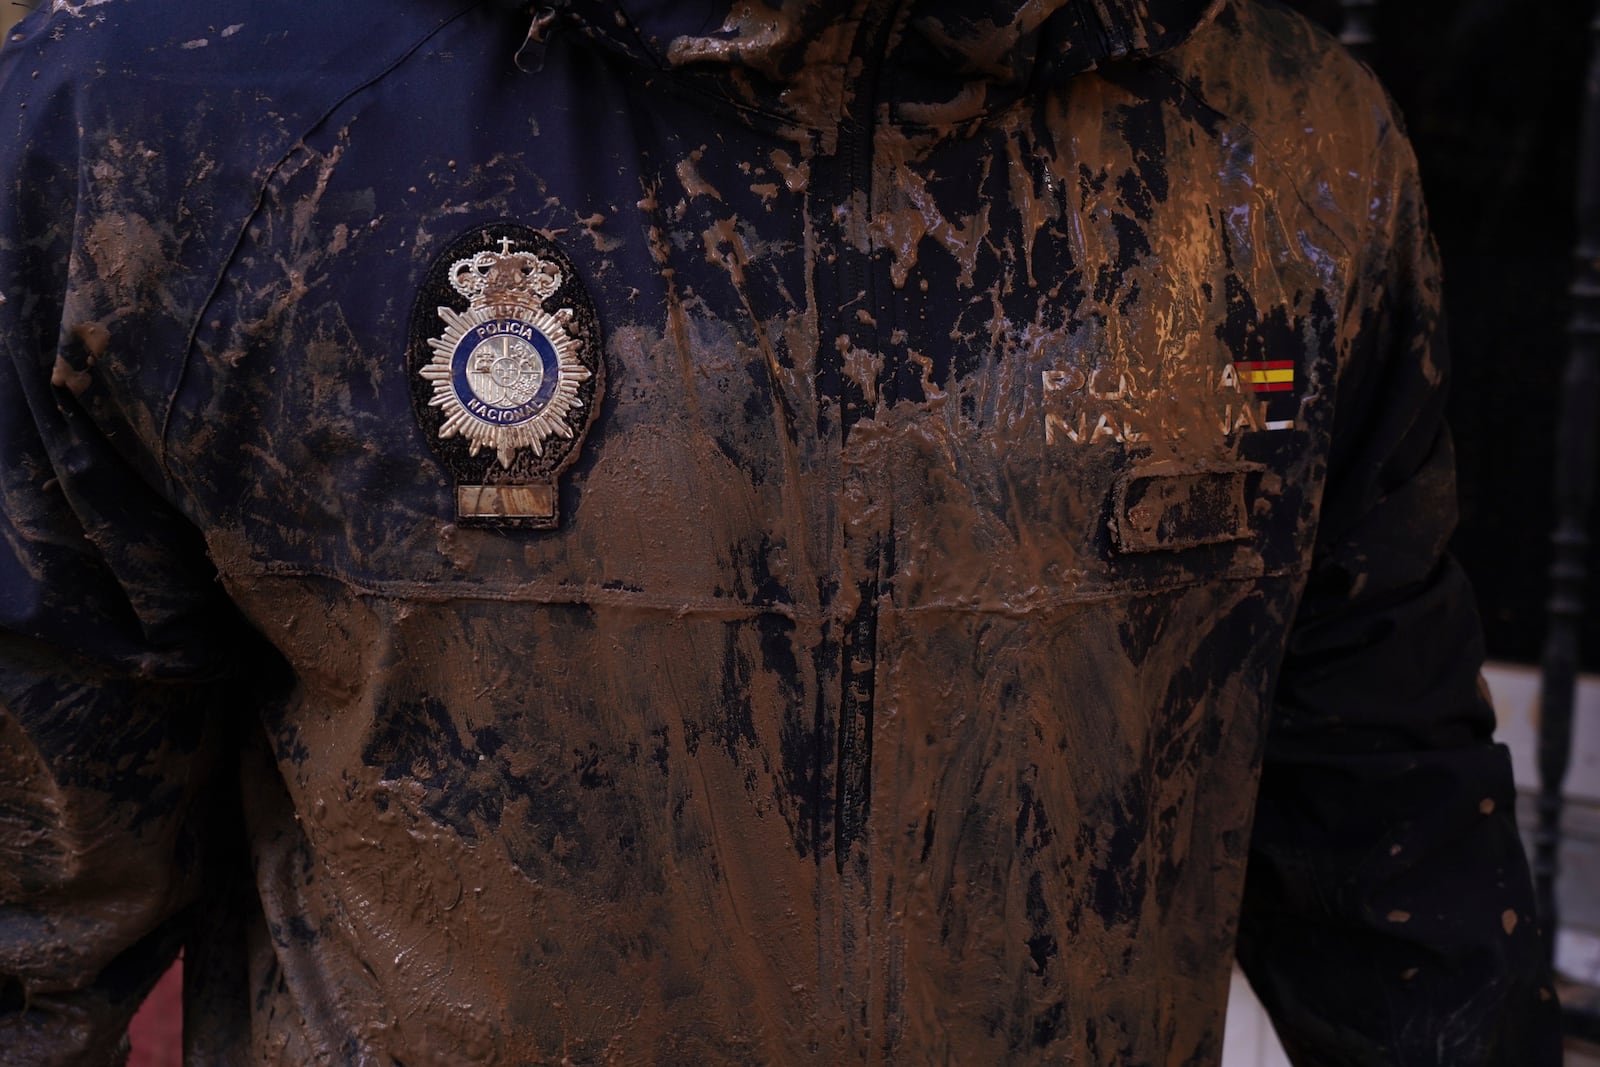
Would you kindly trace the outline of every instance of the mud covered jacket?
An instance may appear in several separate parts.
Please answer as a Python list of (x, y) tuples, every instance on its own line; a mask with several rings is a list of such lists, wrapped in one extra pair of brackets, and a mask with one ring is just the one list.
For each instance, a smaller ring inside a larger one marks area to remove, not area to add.
[(474, 0), (296, 3), (57, 0), (4, 44), (0, 184), (0, 1063), (109, 1063), (139, 995), (186, 942), (193, 1063), (1215, 1064), (1235, 948), (1298, 1064), (1556, 1063), (1508, 765), (1476, 676), (1481, 647), (1467, 587), (1442, 550), (1454, 517), (1436, 270), (1409, 148), (1372, 76), (1292, 14), (1245, 0), (719, 4), (580, 1), (535, 15)]

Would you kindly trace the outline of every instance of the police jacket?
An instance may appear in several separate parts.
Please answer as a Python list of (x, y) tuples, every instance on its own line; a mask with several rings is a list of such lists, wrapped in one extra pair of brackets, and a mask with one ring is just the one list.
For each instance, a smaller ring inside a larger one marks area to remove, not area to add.
[(1464, 579), (1441, 552), (1454, 514), (1436, 271), (1409, 147), (1372, 75), (1292, 14), (1251, 0), (1053, 0), (1045, 3), (582, 0), (539, 12), (480, 1), (55, 0), (4, 44), (0, 211), (0, 1063), (112, 1063), (129, 1012), (185, 943), (192, 1062), (292, 1064), (1216, 1064), (1236, 952), (1300, 1064), (1554, 1064), (1508, 766), (1477, 678), (1479, 639)]

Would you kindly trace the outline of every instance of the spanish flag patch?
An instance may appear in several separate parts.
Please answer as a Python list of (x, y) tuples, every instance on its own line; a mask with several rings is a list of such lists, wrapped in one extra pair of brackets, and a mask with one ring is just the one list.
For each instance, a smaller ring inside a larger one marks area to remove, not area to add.
[(1294, 385), (1295, 365), (1293, 361), (1235, 361), (1233, 365), (1239, 384), (1257, 393), (1287, 392), (1293, 390)]

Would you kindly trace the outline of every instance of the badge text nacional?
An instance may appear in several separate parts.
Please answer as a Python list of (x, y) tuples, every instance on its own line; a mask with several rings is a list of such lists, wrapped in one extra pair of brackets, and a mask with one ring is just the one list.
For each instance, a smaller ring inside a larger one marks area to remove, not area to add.
[(558, 525), (558, 475), (574, 458), (599, 404), (602, 371), (598, 323), (593, 304), (569, 256), (547, 236), (519, 224), (499, 223), (477, 228), (449, 245), (434, 263), (413, 311), (411, 344), (415, 406), (431, 446), (457, 478), (457, 519), (467, 523), (548, 528)]

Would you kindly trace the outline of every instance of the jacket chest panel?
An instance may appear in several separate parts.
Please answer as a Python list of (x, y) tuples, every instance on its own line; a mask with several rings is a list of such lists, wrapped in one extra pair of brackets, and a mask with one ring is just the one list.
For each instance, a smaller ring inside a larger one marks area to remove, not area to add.
[[(1095, 598), (1225, 577), (1246, 578), (1303, 567), (1331, 407), (1336, 315), (1344, 282), (1340, 252), (1294, 198), (1267, 189), (1248, 139), (1197, 135), (1159, 105), (1099, 99), (1111, 90), (1091, 82), (1082, 106), (1018, 111), (975, 137), (955, 141), (881, 130), (866, 223), (853, 228), (871, 265), (870, 316), (840, 323), (852, 350), (871, 347), (877, 407), (846, 444), (846, 465), (878, 479), (865, 496), (890, 500), (901, 605), (991, 605)], [(1086, 123), (1083, 110), (1108, 119)]]
[[(199, 335), (202, 357), (178, 405), (191, 445), (200, 490), (251, 471), (245, 498), (200, 502), (232, 517), (257, 564), (339, 573), (372, 583), (448, 580), (520, 597), (611, 586), (671, 597), (820, 605), (822, 588), (852, 566), (852, 530), (887, 538), (900, 603), (1092, 598), (1225, 576), (1245, 578), (1299, 566), (1327, 412), (1322, 390), (1340, 276), (1298, 209), (1261, 190), (1248, 143), (1191, 135), (1156, 104), (1100, 99), (1113, 90), (1091, 81), (1079, 97), (1014, 111), (970, 138), (924, 138), (887, 126), (873, 132), (867, 173), (778, 138), (750, 134), (735, 148), (706, 124), (631, 122), (592, 154), (540, 155), (538, 143), (580, 137), (585, 112), (548, 102), (520, 121), (540, 131), (525, 150), (507, 151), (509, 122), (454, 126), (401, 162), (364, 158), (346, 135), (356, 124), (402, 124), (403, 108), (355, 116), (289, 162)], [(458, 233), (507, 218), (552, 235), (573, 257), (599, 308), (607, 388), (584, 452), (562, 480), (559, 528), (540, 532), (477, 530), (455, 522), (451, 485), (410, 409), (404, 321), (431, 256)], [(600, 91), (591, 107), (631, 114), (636, 101)]]

